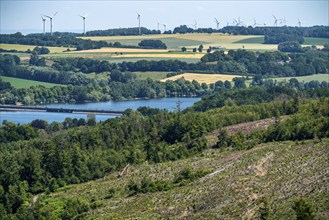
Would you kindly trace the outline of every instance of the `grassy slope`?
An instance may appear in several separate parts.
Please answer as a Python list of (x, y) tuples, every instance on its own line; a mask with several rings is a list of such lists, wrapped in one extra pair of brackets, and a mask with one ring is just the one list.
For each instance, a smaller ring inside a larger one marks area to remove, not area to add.
[(329, 82), (329, 73), (327, 74), (316, 74), (307, 76), (293, 77), (284, 77), (276, 78), (272, 78), (273, 80), (277, 80), (278, 82), (286, 80), (287, 81), (292, 78), (296, 78), (298, 81), (303, 82), (303, 81), (305, 82), (309, 82), (313, 80), (317, 80), (321, 82), (324, 81), (325, 81)]
[[(147, 164), (131, 166), (123, 177), (118, 178), (118, 173), (111, 174), (104, 178), (99, 180), (63, 188), (57, 192), (50, 195), (53, 199), (65, 197), (93, 200), (101, 206), (87, 213), (88, 219), (157, 219), (162, 218), (169, 219), (178, 218), (195, 219), (226, 219), (255, 218), (258, 214), (259, 209), (263, 204), (263, 197), (269, 197), (275, 219), (292, 219), (293, 215), (291, 208), (292, 200), (298, 197), (305, 197), (316, 207), (318, 215), (323, 215), (328, 218), (329, 203), (328, 180), (326, 176), (329, 171), (328, 156), (329, 156), (328, 139), (324, 139), (319, 144), (311, 140), (304, 143), (298, 142), (288, 142), (263, 144), (247, 151), (232, 151), (208, 150), (201, 155), (193, 158), (158, 164)], [(188, 166), (196, 170), (204, 168), (214, 170), (212, 174), (181, 187), (175, 188), (165, 192), (158, 192), (129, 196), (125, 186), (131, 179), (140, 180), (146, 176), (156, 180), (171, 180), (182, 169)], [(113, 198), (105, 198), (110, 194), (109, 189), (114, 187), (118, 191)]]
[(210, 46), (223, 46), (228, 49), (236, 49), (240, 48), (245, 47), (245, 49), (258, 50), (276, 50), (278, 45), (267, 45), (259, 43), (259, 39), (252, 43), (244, 44), (246, 43), (234, 43), (246, 39), (251, 39), (248, 41), (255, 41), (251, 38), (258, 38), (261, 36), (245, 35), (228, 35), (215, 33), (213, 34), (189, 34), (161, 35), (156, 35), (134, 36), (116, 36), (110, 37), (112, 36), (96, 37), (82, 37), (85, 39), (89, 39), (97, 41), (98, 40), (103, 40), (112, 42), (116, 41), (123, 42), (135, 41), (134, 42), (140, 41), (143, 39), (159, 39), (165, 41), (169, 39), (173, 42), (178, 42), (173, 45), (168, 47), (171, 49), (175, 49), (179, 48), (183, 46), (190, 48), (198, 47), (202, 43), (204, 46), (204, 48), (208, 48)]
[(21, 88), (28, 88), (32, 86), (42, 85), (43, 86), (47, 88), (50, 88), (56, 86), (64, 86), (64, 85), (49, 83), (37, 81), (21, 79), (12, 77), (0, 76), (0, 77), (4, 82), (8, 82), (14, 87), (18, 89)]

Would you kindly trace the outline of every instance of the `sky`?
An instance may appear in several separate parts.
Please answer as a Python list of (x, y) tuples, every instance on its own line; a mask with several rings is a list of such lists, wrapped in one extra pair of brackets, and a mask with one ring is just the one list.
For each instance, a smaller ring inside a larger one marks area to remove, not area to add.
[[(32, 32), (42, 32), (42, 24), (41, 15), (52, 15), (58, 11), (58, 13), (53, 20), (53, 31), (83, 32), (83, 23), (82, 18), (78, 16), (88, 14), (86, 21), (86, 31), (93, 30), (100, 30), (123, 27), (138, 27), (137, 12), (141, 13), (141, 26), (151, 29), (157, 29), (158, 21), (160, 24), (160, 29), (163, 30), (163, 24), (167, 24), (167, 30), (171, 29), (182, 24), (190, 26), (197, 22), (198, 27), (216, 27), (214, 20), (215, 17), (221, 21), (221, 27), (232, 23), (234, 19), (243, 21), (245, 25), (253, 25), (255, 19), (257, 24), (262, 27), (264, 23), (268, 26), (273, 25), (274, 20), (273, 15), (280, 19), (285, 19), (288, 26), (298, 26), (298, 18), (302, 22), (302, 26), (323, 25), (329, 25), (329, 7), (328, 0), (276, 1), (262, 1), (258, 0), (250, 1), (245, 0), (237, 1), (223, 1), (219, 0), (215, 1), (177, 1), (173, 0), (169, 1), (106, 1), (108, 0), (97, 1), (87, 0), (83, 1), (47, 0), (36, 0), (32, 1), (26, 0), (0, 0), (0, 33), (10, 33), (21, 32), (25, 34)], [(49, 20), (47, 19), (46, 28), (48, 32), (50, 27)]]

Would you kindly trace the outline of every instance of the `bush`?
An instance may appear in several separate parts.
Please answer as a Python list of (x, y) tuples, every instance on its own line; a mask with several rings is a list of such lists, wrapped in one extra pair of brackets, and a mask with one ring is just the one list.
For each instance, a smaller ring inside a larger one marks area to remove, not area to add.
[(160, 40), (143, 40), (138, 44), (141, 48), (150, 49), (167, 49), (167, 47), (165, 43), (164, 43)]

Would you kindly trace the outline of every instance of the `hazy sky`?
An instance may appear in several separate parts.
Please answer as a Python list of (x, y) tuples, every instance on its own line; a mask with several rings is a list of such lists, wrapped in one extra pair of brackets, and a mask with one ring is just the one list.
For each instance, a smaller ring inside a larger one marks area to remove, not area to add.
[[(167, 24), (167, 29), (172, 29), (181, 24), (193, 25), (196, 19), (199, 27), (216, 27), (214, 17), (222, 21), (221, 26), (232, 23), (233, 19), (241, 19), (245, 24), (250, 25), (254, 23), (253, 19), (255, 18), (257, 23), (262, 24), (273, 25), (274, 20), (272, 14), (279, 18), (285, 18), (288, 25), (296, 26), (299, 18), (303, 26), (322, 25), (328, 25), (329, 21), (328, 8), (328, 0), (316, 1), (258, 1), (177, 1), (96, 1), (63, 1), (47, 0), (49, 1), (37, 0), (32, 1), (24, 0), (20, 1), (16, 0), (0, 0), (1, 4), (0, 13), (0, 27), (1, 33), (18, 32), (26, 33), (31, 31), (36, 32), (42, 32), (42, 21), (40, 15), (44, 14), (49, 15), (53, 15), (56, 11), (60, 11), (53, 20), (53, 31), (63, 31), (82, 32), (82, 20), (77, 14), (88, 15), (86, 22), (86, 30), (93, 30), (123, 27), (134, 27), (138, 26), (137, 16), (136, 12), (142, 13), (141, 22), (142, 26), (152, 29), (157, 29), (158, 22)], [(47, 20), (46, 28), (49, 32), (49, 21)]]

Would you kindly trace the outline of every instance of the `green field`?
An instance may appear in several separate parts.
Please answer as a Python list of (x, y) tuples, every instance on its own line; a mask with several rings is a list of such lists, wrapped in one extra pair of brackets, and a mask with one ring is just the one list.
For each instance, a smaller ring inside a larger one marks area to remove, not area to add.
[(306, 45), (320, 45), (329, 44), (329, 39), (327, 38), (318, 38), (304, 37), (305, 42), (303, 43)]
[(272, 79), (277, 81), (279, 82), (284, 81), (288, 81), (293, 78), (295, 78), (300, 82), (309, 82), (313, 80), (316, 80), (321, 82), (324, 81), (329, 82), (329, 73), (327, 74), (316, 74), (307, 76), (293, 77), (288, 77), (272, 78)]
[(4, 82), (8, 82), (14, 87), (18, 89), (21, 88), (28, 88), (32, 86), (36, 86), (41, 85), (47, 88), (50, 88), (56, 86), (64, 86), (64, 85), (49, 83), (37, 81), (21, 79), (12, 77), (0, 76), (0, 77)]
[[(184, 46), (192, 46), (197, 45), (206, 44), (207, 42), (196, 40), (188, 39), (184, 39), (172, 37), (167, 37), (165, 38), (157, 38), (157, 40), (160, 40), (166, 44), (168, 48), (174, 49), (183, 47)], [(141, 43), (142, 38), (138, 39), (122, 39), (118, 40), (121, 44), (128, 45), (132, 45), (137, 46), (140, 41)], [(111, 41), (107, 41), (113, 43), (117, 41), (113, 40)]]
[(238, 44), (236, 43), (241, 44), (263, 44), (264, 42), (264, 36), (259, 36), (261, 37), (254, 37), (241, 40), (234, 42), (232, 43)]
[(132, 73), (136, 74), (137, 78), (143, 80), (150, 78), (150, 79), (155, 80), (160, 80), (166, 78), (166, 75), (169, 73), (167, 72), (134, 72)]

